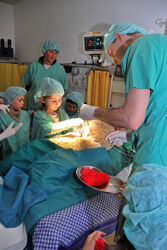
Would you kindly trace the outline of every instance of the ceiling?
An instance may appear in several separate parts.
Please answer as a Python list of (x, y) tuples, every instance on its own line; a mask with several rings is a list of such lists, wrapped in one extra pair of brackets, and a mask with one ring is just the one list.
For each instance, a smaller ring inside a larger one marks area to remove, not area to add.
[(4, 3), (13, 5), (17, 2), (21, 0), (0, 0), (0, 2), (4, 2)]

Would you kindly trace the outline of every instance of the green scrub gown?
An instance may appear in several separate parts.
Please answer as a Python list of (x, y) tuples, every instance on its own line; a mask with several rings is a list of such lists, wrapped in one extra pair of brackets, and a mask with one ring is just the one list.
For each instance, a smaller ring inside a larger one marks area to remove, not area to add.
[(133, 133), (132, 138), (133, 145), (136, 151), (134, 162), (133, 170), (137, 167), (146, 163), (152, 163), (167, 166), (167, 94), (167, 37), (160, 34), (149, 34), (151, 35), (146, 35), (139, 38), (128, 48), (124, 56), (122, 63), (122, 68), (126, 87), (125, 94), (127, 94), (132, 88), (145, 89), (151, 89), (151, 94), (146, 113), (144, 121), (138, 129)]
[(75, 118), (81, 118), (80, 113), (81, 112), (77, 111), (76, 112), (72, 114), (66, 111), (66, 108), (64, 104), (64, 107), (62, 107), (68, 115), (70, 119)]
[[(51, 133), (54, 122), (50, 116), (46, 111), (38, 110), (37, 110), (34, 115), (33, 122), (32, 130), (31, 135), (32, 140), (35, 139), (41, 139), (47, 137), (49, 137)], [(61, 117), (61, 121), (68, 120), (69, 118), (69, 117), (65, 111), (63, 109), (59, 108), (60, 113)]]
[(35, 61), (30, 64), (23, 77), (22, 82), (25, 85), (30, 87), (28, 94), (28, 100), (27, 108), (31, 110), (34, 110), (39, 109), (39, 104), (35, 103), (34, 100), (34, 95), (39, 87), (39, 82), (42, 78), (47, 77), (53, 78), (61, 83), (65, 91), (66, 90), (68, 89), (68, 85), (65, 71), (63, 67), (63, 66), (56, 62), (56, 63), (52, 65), (51, 65), (47, 70), (43, 64), (37, 61)]
[[(2, 156), (5, 157), (12, 153), (13, 152), (18, 150), (25, 144), (29, 142), (29, 138), (30, 134), (29, 132), (30, 124), (30, 116), (28, 112), (24, 110), (21, 110), (21, 117), (20, 122), (24, 123), (23, 124), (22, 127), (18, 130), (16, 134), (12, 136), (1, 141), (1, 146)], [(10, 123), (14, 122), (14, 127), (20, 123), (18, 122), (11, 117), (8, 113), (2, 114), (4, 113), (0, 113), (0, 127), (2, 131), (6, 130), (10, 124)]]
[(80, 113), (78, 112), (80, 111), (76, 112), (73, 114), (68, 114), (70, 118), (70, 119), (75, 118), (80, 118)]
[(75, 118), (81, 118), (80, 113), (80, 109), (78, 106), (78, 110), (76, 112), (72, 113), (67, 112), (66, 107), (66, 98), (67, 97), (63, 98), (62, 103), (62, 107), (68, 115), (70, 119)]

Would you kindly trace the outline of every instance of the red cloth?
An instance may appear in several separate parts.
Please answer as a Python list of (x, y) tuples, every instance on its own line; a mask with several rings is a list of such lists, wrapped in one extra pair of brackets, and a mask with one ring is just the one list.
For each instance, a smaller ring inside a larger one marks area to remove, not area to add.
[(107, 184), (109, 181), (110, 176), (103, 172), (99, 172), (95, 170), (91, 169), (85, 169), (82, 171), (81, 178), (86, 184), (87, 184), (91, 186), (99, 186), (105, 184)]
[(104, 239), (103, 238), (99, 238), (96, 242), (96, 244), (94, 250), (105, 250), (105, 246)]

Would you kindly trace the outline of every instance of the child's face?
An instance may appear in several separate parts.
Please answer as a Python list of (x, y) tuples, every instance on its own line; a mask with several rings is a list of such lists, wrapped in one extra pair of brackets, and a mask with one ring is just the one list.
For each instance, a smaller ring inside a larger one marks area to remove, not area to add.
[(0, 97), (0, 104), (4, 104), (5, 102), (4, 103), (4, 98), (2, 97)]
[(44, 98), (42, 102), (45, 103), (45, 104), (47, 108), (46, 112), (47, 110), (47, 112), (53, 114), (51, 113), (55, 111), (61, 106), (62, 100), (62, 96), (54, 94), (54, 95), (49, 96), (45, 98)]
[(67, 101), (66, 102), (66, 111), (71, 114), (75, 113), (78, 109), (78, 107), (77, 103), (71, 103)]
[(10, 106), (14, 109), (18, 111), (19, 111), (23, 108), (24, 102), (24, 95), (20, 95), (22, 96), (18, 96), (13, 102)]

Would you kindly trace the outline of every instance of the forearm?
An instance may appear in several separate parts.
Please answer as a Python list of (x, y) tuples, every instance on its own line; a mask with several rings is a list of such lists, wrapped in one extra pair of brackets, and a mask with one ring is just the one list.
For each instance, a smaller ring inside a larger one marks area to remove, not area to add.
[(106, 110), (104, 109), (100, 109), (100, 108), (95, 110), (94, 115), (95, 118), (100, 120), (113, 126), (119, 128), (130, 128), (131, 130), (135, 130), (139, 128), (139, 127), (144, 121), (147, 108), (150, 96), (150, 90), (148, 89), (142, 89), (132, 88), (128, 93), (126, 97), (124, 106), (120, 108), (110, 109)]
[(5, 135), (4, 130), (3, 132), (0, 126), (0, 142), (7, 138), (7, 135)]
[(6, 132), (8, 131), (3, 131), (0, 135), (0, 142), (5, 139), (11, 136)]
[(114, 127), (119, 128), (130, 128), (129, 120), (129, 116), (125, 109), (124, 108), (120, 108), (108, 109), (96, 108), (94, 114), (95, 119), (101, 120), (102, 121)]
[(84, 124), (84, 121), (80, 118), (72, 118), (74, 119), (70, 119), (55, 123), (53, 123), (52, 127), (52, 131), (60, 132), (67, 129), (72, 128), (82, 128)]
[(4, 139), (6, 139), (6, 137), (3, 137), (3, 133), (1, 133), (0, 136), (0, 142)]

